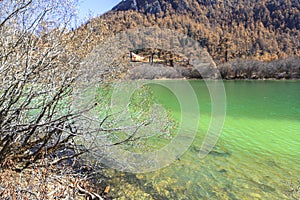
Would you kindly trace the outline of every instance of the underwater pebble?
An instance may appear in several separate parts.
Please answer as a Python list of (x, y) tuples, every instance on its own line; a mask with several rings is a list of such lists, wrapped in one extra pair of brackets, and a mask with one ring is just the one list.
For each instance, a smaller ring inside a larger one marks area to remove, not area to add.
[(253, 197), (257, 198), (261, 198), (261, 195), (256, 193), (251, 193), (250, 195)]

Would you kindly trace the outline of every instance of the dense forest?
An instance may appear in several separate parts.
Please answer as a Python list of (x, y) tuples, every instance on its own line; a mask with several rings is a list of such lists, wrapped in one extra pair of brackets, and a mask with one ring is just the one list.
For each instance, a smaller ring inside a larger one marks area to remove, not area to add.
[(186, 34), (198, 41), (205, 48), (206, 48), (217, 64), (223, 63), (237, 59), (268, 61), (300, 56), (300, 2), (295, 0), (251, 0), (247, 1), (225, 0), (216, 0), (212, 1), (204, 0), (125, 0), (116, 6), (108, 13), (92, 20), (80, 28), (82, 30), (89, 25), (92, 25), (94, 32), (98, 34), (96, 42), (105, 35), (109, 35), (129, 28), (133, 28), (139, 26), (157, 26), (165, 28), (169, 28)]

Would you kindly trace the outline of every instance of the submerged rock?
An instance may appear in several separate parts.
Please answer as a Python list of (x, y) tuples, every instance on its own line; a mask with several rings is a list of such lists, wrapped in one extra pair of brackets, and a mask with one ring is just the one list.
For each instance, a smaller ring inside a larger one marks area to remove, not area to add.
[(215, 151), (214, 150), (210, 152), (209, 155), (218, 156), (224, 157), (228, 157), (231, 156), (231, 153), (227, 152), (223, 152)]
[[(231, 153), (226, 151), (218, 150), (213, 150), (211, 151), (207, 154), (215, 157), (227, 157), (231, 156)], [(207, 152), (197, 148), (198, 147), (192, 146), (191, 149), (192, 152), (201, 153), (206, 154)]]
[(224, 169), (219, 170), (218, 172), (222, 173), (226, 173), (228, 171)]

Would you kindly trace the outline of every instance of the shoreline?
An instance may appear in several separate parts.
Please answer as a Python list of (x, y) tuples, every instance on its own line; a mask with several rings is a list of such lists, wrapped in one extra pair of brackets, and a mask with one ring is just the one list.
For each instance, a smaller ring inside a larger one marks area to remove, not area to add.
[(190, 81), (188, 80), (197, 81), (202, 81), (200, 80), (207, 81), (254, 81), (252, 82), (261, 81), (290, 81), (292, 82), (297, 81), (295, 82), (300, 81), (300, 78), (294, 79), (277, 79), (273, 78), (265, 79), (220, 79), (206, 79), (188, 78), (168, 78), (162, 77), (164, 78), (147, 79), (128, 79), (131, 81), (137, 80), (154, 81), (158, 81), (162, 80), (162, 81), (179, 80), (185, 80)]
[(214, 66), (209, 65), (207, 62), (205, 66), (199, 67), (180, 65), (179, 63), (175, 63), (173, 67), (158, 63), (138, 62), (140, 63), (135, 62), (130, 69), (126, 72), (125, 79), (134, 80), (138, 80), (143, 79), (147, 80), (164, 79), (194, 79), (199, 80), (203, 79), (220, 80), (300, 80), (300, 58), (296, 57), (292, 57), (288, 58), (266, 62), (262, 61), (238, 59)]

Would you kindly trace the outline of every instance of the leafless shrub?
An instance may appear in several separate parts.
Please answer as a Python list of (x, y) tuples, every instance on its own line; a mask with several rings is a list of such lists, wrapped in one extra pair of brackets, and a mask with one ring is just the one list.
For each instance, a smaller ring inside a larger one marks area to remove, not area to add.
[(68, 32), (68, 26), (73, 16), (74, 10), (73, 11), (74, 2), (65, 0), (53, 1), (18, 0), (10, 1), (5, 0), (0, 2), (1, 9), (0, 14), (0, 95), (0, 163), (2, 167), (9, 167), (13, 166), (20, 170), (25, 168), (42, 157), (42, 152), (49, 154), (63, 148), (70, 146), (70, 141), (77, 133), (72, 126), (72, 122), (78, 114), (71, 111), (70, 106), (72, 87), (75, 77), (74, 69), (78, 66), (78, 59), (72, 51), (70, 43), (74, 35)]
[(265, 62), (253, 60), (246, 61), (244, 60), (237, 60), (217, 66), (220, 72), (223, 79), (300, 79), (300, 69), (299, 65), (300, 61), (298, 57), (292, 57), (282, 60), (278, 60), (269, 62)]
[[(152, 118), (147, 121), (139, 119), (132, 123), (132, 119), (125, 113), (105, 113), (105, 108), (100, 107), (94, 99), (83, 108), (78, 109), (70, 107), (75, 97), (73, 91), (78, 74), (82, 77), (79, 70), (79, 64), (84, 56), (84, 50), (79, 52), (76, 47), (84, 48), (89, 45), (82, 45), (82, 42), (88, 42), (89, 32), (69, 31), (68, 26), (73, 15), (72, 6), (72, 1), (64, 0), (42, 1), (26, 0), (24, 1), (1, 1), (0, 4), (4, 9), (0, 11), (0, 44), (0, 78), (1, 82), (0, 91), (0, 164), (5, 168), (13, 168), (21, 171), (37, 161), (46, 155), (46, 165), (58, 163), (62, 161), (66, 161), (87, 151), (92, 152), (96, 148), (97, 154), (107, 153), (103, 150), (107, 146), (123, 145), (128, 142), (130, 147), (140, 138), (146, 138), (147, 131), (142, 128), (158, 120), (159, 116)], [(99, 72), (100, 82), (104, 79), (100, 77), (111, 77), (115, 79), (119, 77), (120, 71), (124, 71), (121, 65), (114, 59), (106, 60), (115, 64), (106, 66), (112, 67)], [(85, 140), (96, 142), (99, 134), (102, 138), (116, 136), (120, 134), (126, 135), (118, 140), (108, 141), (101, 146), (84, 143)], [(96, 108), (99, 114), (104, 113), (96, 123), (86, 112), (92, 108)], [(160, 133), (156, 129), (160, 125), (155, 125), (153, 132)], [(96, 54), (100, 56), (103, 60), (103, 54)], [(116, 45), (111, 48), (118, 48)]]

